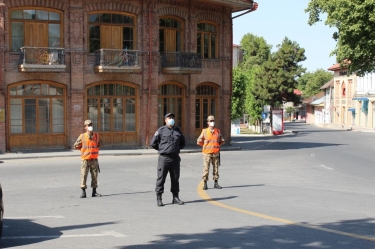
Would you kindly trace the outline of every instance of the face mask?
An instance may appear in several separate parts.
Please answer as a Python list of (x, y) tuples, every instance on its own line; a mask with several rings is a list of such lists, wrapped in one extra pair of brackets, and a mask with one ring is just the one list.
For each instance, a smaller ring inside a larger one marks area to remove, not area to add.
[(91, 132), (93, 131), (93, 127), (91, 126), (89, 126), (87, 130)]
[(209, 124), (212, 128), (213, 127), (215, 126), (215, 122), (209, 122)]
[(167, 122), (169, 126), (174, 126), (175, 122), (175, 120), (173, 119), (169, 119), (168, 122)]

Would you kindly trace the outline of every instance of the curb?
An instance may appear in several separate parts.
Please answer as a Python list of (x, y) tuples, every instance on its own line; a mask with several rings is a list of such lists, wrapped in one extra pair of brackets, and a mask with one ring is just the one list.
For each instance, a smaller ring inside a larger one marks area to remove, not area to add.
[[(80, 157), (80, 154), (76, 153), (72, 154), (64, 154), (60, 152), (57, 152), (50, 155), (40, 155), (40, 153), (34, 155), (28, 154), (13, 154), (4, 157), (0, 155), (0, 161), (6, 160), (23, 159), (36, 159), (41, 158), (70, 157)], [(152, 155), (158, 155), (157, 151), (153, 150), (141, 152), (111, 152), (108, 150), (103, 150), (100, 155), (100, 157), (105, 156), (131, 156)], [(225, 146), (221, 148), (221, 151), (234, 151), (241, 150), (242, 148), (238, 146)], [(181, 150), (180, 154), (193, 153), (202, 153), (202, 149), (189, 149), (185, 150)]]

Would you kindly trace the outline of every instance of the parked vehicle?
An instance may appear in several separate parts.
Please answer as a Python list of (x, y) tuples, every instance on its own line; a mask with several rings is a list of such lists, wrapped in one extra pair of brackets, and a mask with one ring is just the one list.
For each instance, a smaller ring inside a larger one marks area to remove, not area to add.
[(3, 217), (4, 211), (3, 198), (3, 194), (1, 184), (0, 185), (0, 239), (2, 235), (3, 225)]

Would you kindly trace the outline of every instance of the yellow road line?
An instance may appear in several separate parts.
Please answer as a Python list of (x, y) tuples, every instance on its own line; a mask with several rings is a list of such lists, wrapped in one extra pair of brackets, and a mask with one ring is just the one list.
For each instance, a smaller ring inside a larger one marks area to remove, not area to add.
[(321, 227), (317, 226), (311, 225), (295, 222), (288, 220), (271, 216), (242, 209), (227, 205), (214, 200), (207, 194), (207, 192), (202, 189), (203, 187), (203, 182), (202, 180), (198, 186), (197, 191), (200, 197), (204, 200), (211, 204), (227, 209), (238, 212), (246, 214), (252, 216), (261, 218), (278, 222), (290, 225), (293, 225), (307, 228), (322, 231), (336, 234), (355, 238), (370, 241), (374, 241), (375, 243), (375, 238), (373, 237), (364, 236), (340, 231)]

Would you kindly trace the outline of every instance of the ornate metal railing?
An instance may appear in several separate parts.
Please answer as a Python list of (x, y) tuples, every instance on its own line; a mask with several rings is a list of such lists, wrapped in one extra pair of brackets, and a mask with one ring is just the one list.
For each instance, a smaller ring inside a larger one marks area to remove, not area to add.
[(65, 65), (65, 57), (64, 48), (59, 48), (39, 47), (21, 47), (20, 62), (20, 64), (27, 65), (25, 64), (34, 65)]
[(138, 67), (139, 65), (139, 51), (135, 50), (127, 50), (107, 49), (102, 49), (95, 51), (95, 66), (110, 67)]
[(202, 64), (201, 55), (197, 53), (183, 52), (164, 52), (166, 53), (161, 53), (161, 64), (162, 68), (172, 68), (195, 69), (202, 69)]

